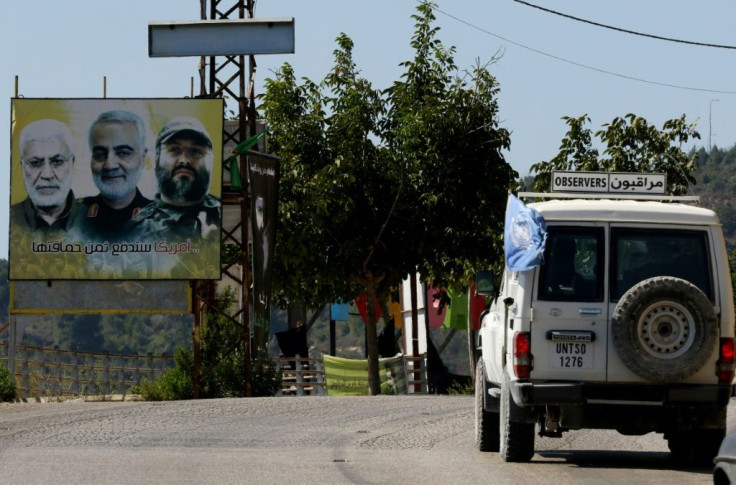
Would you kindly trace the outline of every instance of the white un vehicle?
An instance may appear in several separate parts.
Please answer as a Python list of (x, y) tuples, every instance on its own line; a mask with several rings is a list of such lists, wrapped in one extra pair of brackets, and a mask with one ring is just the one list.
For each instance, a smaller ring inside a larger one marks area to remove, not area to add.
[[(674, 458), (696, 462), (711, 461), (726, 432), (726, 408), (733, 393), (734, 361), (734, 306), (727, 253), (718, 216), (710, 210), (683, 203), (683, 198), (630, 195), (552, 193), (523, 195), (545, 197), (547, 201), (528, 204), (545, 218), (547, 235), (542, 264), (529, 270), (512, 272), (507, 269), (488, 309), (482, 314), (478, 338), (479, 356), (476, 371), (476, 444), (480, 451), (499, 452), (505, 461), (528, 462), (534, 454), (535, 436), (556, 437), (572, 429), (614, 429), (624, 435), (640, 435), (651, 432), (663, 433)], [(561, 176), (604, 177), (600, 182), (568, 180), (568, 189), (595, 187), (599, 192), (616, 184), (615, 174), (576, 174), (568, 172)], [(626, 190), (637, 192), (635, 180)]]

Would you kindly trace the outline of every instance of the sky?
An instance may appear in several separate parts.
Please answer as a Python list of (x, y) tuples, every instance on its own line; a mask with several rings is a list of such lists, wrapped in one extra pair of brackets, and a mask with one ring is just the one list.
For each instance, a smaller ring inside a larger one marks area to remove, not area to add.
[[(500, 124), (511, 132), (511, 147), (503, 156), (520, 175), (527, 175), (532, 164), (553, 158), (567, 129), (562, 117), (588, 115), (592, 131), (615, 118), (632, 112), (660, 128), (665, 121), (685, 115), (687, 122), (695, 122), (702, 138), (689, 143), (684, 148), (716, 146), (729, 149), (736, 141), (736, 121), (732, 115), (736, 106), (736, 34), (733, 28), (736, 3), (730, 0), (702, 2), (667, 0), (596, 2), (537, 0), (527, 2), (580, 19), (576, 20), (544, 11), (515, 0), (436, 0), (438, 37), (446, 47), (455, 46), (455, 64), (462, 70), (500, 56), (489, 68), (500, 84), (499, 103)], [(32, 2), (0, 1), (0, 131), (6, 138), (0, 144), (3, 175), (0, 187), (0, 258), (8, 258), (8, 235), (10, 155), (10, 104), (12, 98), (102, 98), (129, 98), (189, 97), (192, 77), (197, 85), (198, 58), (148, 58), (148, 23), (155, 22), (199, 20), (200, 0), (127, 0), (123, 2), (92, 0), (39, 0)], [(368, 2), (337, 0), (257, 0), (255, 18), (295, 18), (295, 53), (257, 56), (256, 93), (262, 93), (264, 80), (287, 61), (298, 76), (320, 81), (332, 65), (337, 36), (343, 32), (354, 40), (354, 60), (363, 77), (382, 90), (401, 77), (401, 62), (414, 58), (409, 44), (414, 28), (417, 0), (375, 0)], [(674, 39), (682, 42), (655, 39), (650, 36)]]

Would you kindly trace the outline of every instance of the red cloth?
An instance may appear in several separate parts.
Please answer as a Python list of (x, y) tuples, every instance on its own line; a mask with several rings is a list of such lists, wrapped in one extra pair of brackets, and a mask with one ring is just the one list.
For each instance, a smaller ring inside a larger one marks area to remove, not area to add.
[[(367, 324), (368, 319), (367, 314), (367, 306), (366, 301), (367, 297), (365, 293), (362, 293), (360, 296), (356, 297), (354, 301), (365, 324)], [(381, 311), (377, 301), (375, 303), (376, 321), (378, 321), (381, 317)]]
[[(438, 314), (438, 310), (440, 305), (440, 297), (441, 290), (437, 288), (429, 288), (428, 286), (426, 298), (426, 306), (428, 318), (428, 323), (430, 328), (440, 328), (442, 327), (446, 317), (446, 313), (447, 305), (443, 306), (442, 310)], [(437, 296), (437, 298), (433, 297)]]
[(475, 291), (476, 288), (474, 282), (470, 289), (470, 320), (472, 323), (474, 331), (479, 329), (479, 318), (481, 313), (485, 310), (486, 306), (486, 301), (484, 296), (478, 295)]

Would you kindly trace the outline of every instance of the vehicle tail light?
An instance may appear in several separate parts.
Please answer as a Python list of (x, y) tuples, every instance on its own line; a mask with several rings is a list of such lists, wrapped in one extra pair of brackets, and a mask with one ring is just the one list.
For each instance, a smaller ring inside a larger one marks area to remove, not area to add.
[(532, 359), (531, 350), (530, 334), (525, 332), (519, 332), (514, 335), (513, 342), (513, 367), (515, 375), (519, 378), (528, 378), (532, 367), (531, 363)]
[(733, 338), (721, 338), (720, 342), (719, 359), (717, 367), (717, 371), (719, 383), (726, 384), (731, 384), (734, 378), (735, 360), (735, 343)]

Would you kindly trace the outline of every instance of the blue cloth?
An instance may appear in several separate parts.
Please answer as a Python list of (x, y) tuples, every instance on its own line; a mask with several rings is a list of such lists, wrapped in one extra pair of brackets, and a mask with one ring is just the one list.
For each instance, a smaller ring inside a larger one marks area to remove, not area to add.
[(543, 260), (543, 253), (547, 237), (545, 220), (539, 212), (527, 206), (513, 194), (509, 193), (505, 217), (504, 238), (505, 259), (507, 268), (511, 271), (525, 271), (540, 265)]
[(331, 320), (338, 321), (349, 321), (349, 307), (347, 303), (330, 303)]

